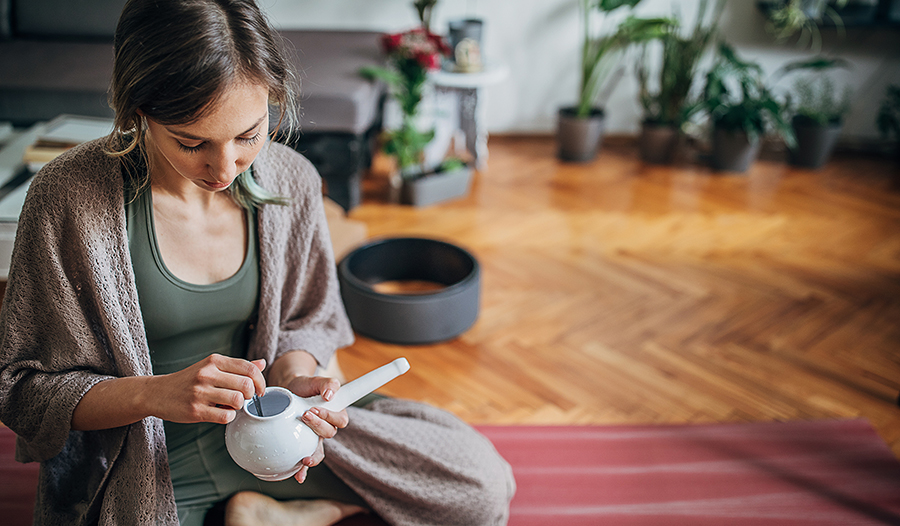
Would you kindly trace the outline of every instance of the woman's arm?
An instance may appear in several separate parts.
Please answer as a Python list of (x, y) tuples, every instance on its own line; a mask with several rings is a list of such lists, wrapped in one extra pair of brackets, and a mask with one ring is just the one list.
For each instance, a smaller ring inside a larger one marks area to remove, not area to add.
[(155, 416), (167, 421), (187, 423), (197, 422), (228, 423), (233, 419), (245, 400), (265, 392), (265, 380), (261, 372), (265, 365), (265, 360), (250, 361), (214, 354), (185, 369), (168, 375), (125, 377), (106, 380), (98, 383), (85, 393), (73, 412), (71, 427), (75, 430), (91, 430), (108, 429), (131, 424), (149, 416)]

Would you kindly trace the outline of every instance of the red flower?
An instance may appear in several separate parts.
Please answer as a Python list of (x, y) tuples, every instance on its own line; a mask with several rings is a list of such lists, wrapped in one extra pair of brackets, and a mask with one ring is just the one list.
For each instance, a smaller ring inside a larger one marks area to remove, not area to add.
[(402, 38), (402, 34), (385, 34), (382, 38), (382, 46), (387, 54), (391, 54), (400, 46)]
[(441, 60), (439, 55), (435, 54), (422, 53), (418, 53), (414, 57), (416, 61), (422, 67), (426, 69), (438, 69), (441, 65)]
[(415, 60), (422, 68), (429, 69), (440, 68), (442, 56), (449, 55), (451, 51), (440, 36), (432, 34), (419, 26), (408, 31), (395, 34), (387, 34), (382, 37), (382, 46), (389, 59), (396, 61), (407, 60)]

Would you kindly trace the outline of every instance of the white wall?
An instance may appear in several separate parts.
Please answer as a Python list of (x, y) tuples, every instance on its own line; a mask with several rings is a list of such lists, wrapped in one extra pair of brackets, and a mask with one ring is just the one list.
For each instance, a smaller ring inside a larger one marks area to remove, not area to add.
[[(447, 20), (472, 15), (485, 20), (484, 53), (486, 60), (506, 63), (512, 72), (505, 82), (487, 89), (489, 128), (490, 132), (545, 133), (554, 130), (557, 108), (575, 102), (577, 92), (580, 31), (577, 0), (440, 0), (434, 15), (433, 29), (445, 33)], [(867, 29), (849, 29), (843, 38), (832, 29), (822, 30), (826, 51), (837, 52), (853, 64), (853, 70), (839, 77), (848, 82), (854, 91), (853, 109), (844, 129), (845, 138), (863, 139), (879, 137), (874, 120), (887, 83), (900, 83), (900, 29)], [(280, 28), (301, 29), (317, 28), (398, 31), (414, 26), (418, 21), (410, 0), (259, 0), (273, 21)], [(764, 29), (764, 19), (757, 9), (755, 0), (729, 0), (720, 24), (722, 35), (736, 47), (741, 56), (759, 62), (769, 75), (786, 62), (811, 54), (792, 43), (778, 44)], [(631, 74), (624, 77), (607, 102), (608, 133), (637, 133), (641, 110), (636, 98), (636, 82)], [(647, 16), (666, 16), (677, 6), (682, 12), (686, 23), (692, 23), (698, 0), (644, 0), (637, 13)]]

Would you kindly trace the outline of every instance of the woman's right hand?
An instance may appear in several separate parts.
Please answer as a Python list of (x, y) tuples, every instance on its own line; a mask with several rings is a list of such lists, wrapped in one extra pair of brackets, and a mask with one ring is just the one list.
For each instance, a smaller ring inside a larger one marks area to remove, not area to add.
[(151, 376), (133, 376), (107, 379), (96, 384), (88, 390), (74, 409), (71, 423), (72, 429), (85, 431), (107, 429), (128, 425), (150, 416), (155, 416), (168, 421), (184, 423), (206, 422), (226, 424), (232, 421), (245, 401), (255, 393), (264, 395), (266, 383), (261, 371), (266, 367), (265, 360), (251, 361), (214, 354), (176, 373)]
[(242, 408), (245, 400), (250, 399), (254, 394), (265, 395), (266, 383), (261, 371), (265, 368), (265, 359), (252, 361), (215, 354), (213, 354), (180, 371), (171, 374), (155, 376), (153, 392), (156, 406), (151, 413), (166, 421), (182, 423), (206, 422), (226, 424), (234, 419), (238, 410)]

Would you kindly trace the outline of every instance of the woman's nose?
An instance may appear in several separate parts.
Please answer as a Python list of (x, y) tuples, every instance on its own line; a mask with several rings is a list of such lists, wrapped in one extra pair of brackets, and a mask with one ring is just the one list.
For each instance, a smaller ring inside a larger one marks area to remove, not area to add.
[(211, 154), (210, 158), (208, 158), (207, 167), (210, 175), (220, 182), (229, 182), (236, 174), (236, 168), (238, 161), (237, 153), (233, 147), (226, 145)]

